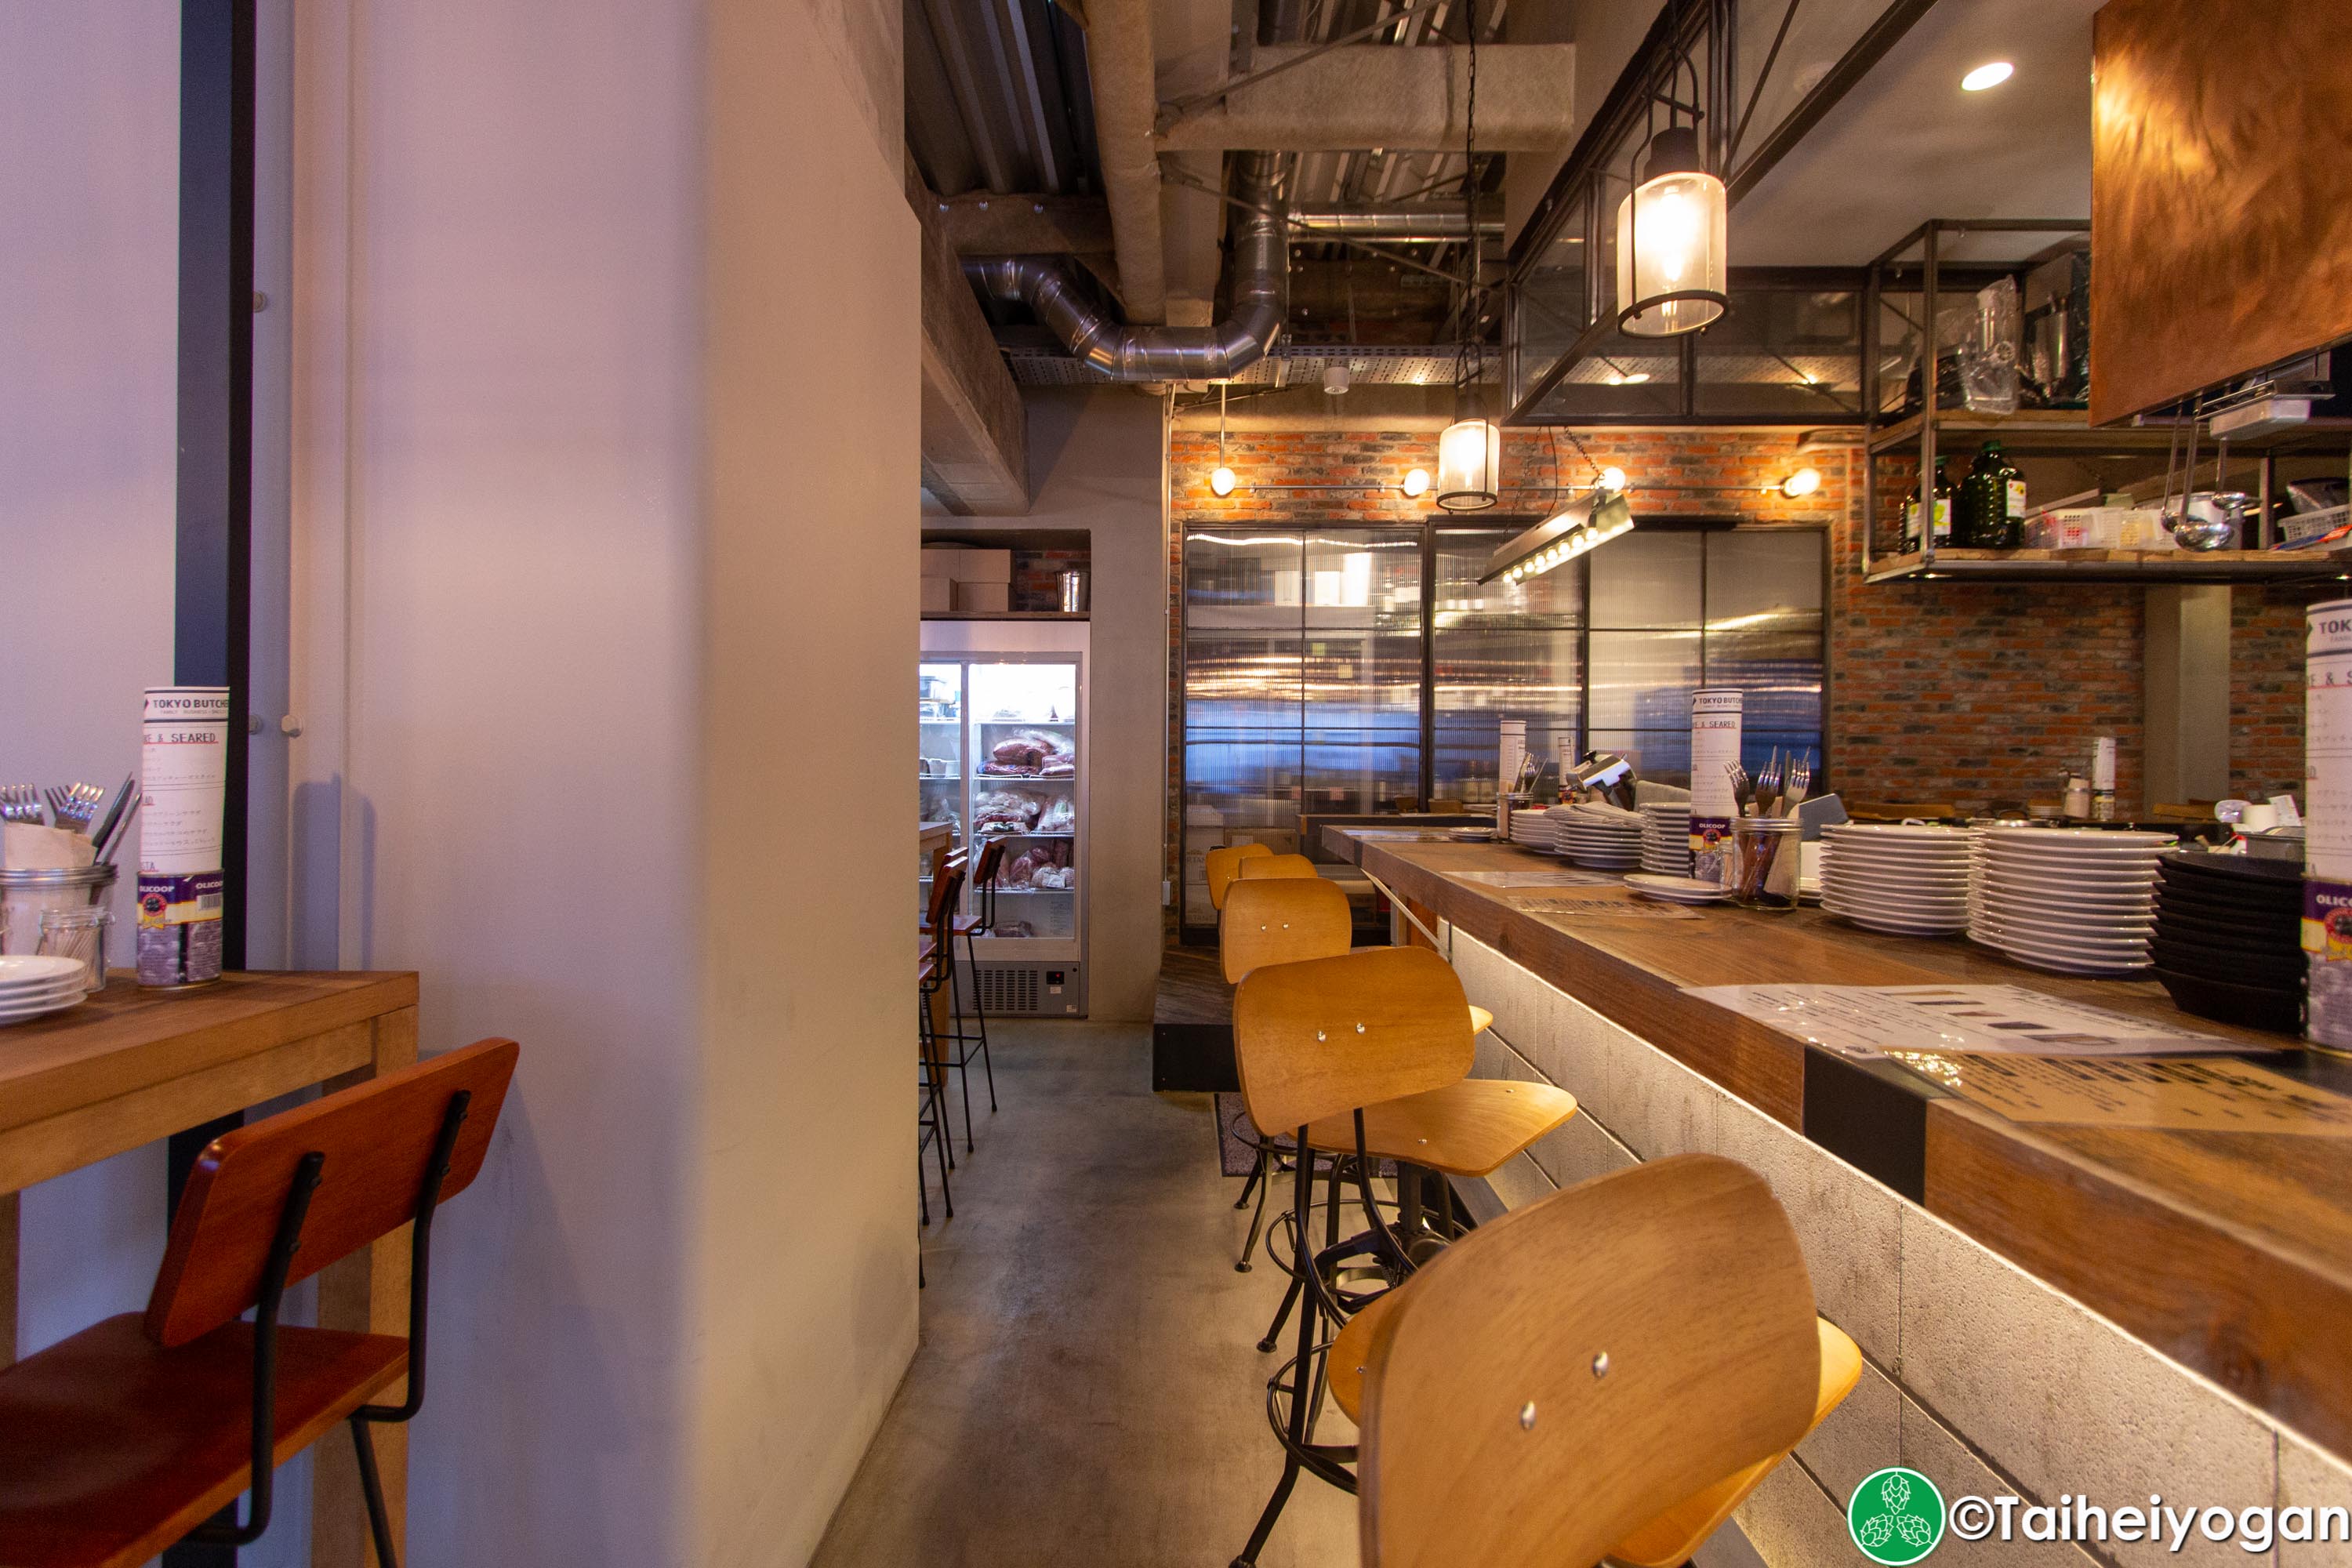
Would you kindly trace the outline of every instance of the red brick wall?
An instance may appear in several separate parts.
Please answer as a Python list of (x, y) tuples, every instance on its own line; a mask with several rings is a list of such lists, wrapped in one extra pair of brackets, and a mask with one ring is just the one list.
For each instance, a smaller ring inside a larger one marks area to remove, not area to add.
[[(1860, 580), (1861, 458), (1846, 447), (1798, 452), (1792, 432), (1594, 432), (1584, 437), (1595, 459), (1626, 468), (1638, 496), (1648, 486), (1657, 505), (1775, 521), (1822, 521), (1832, 528), (1832, 572), (1829, 605), (1828, 780), (1853, 799), (1951, 802), (1973, 811), (1997, 799), (2056, 798), (2064, 771), (2085, 769), (2096, 736), (2118, 738), (2118, 795), (2126, 811), (2139, 804), (2142, 769), (2142, 591), (2133, 586), (2089, 584), (1998, 585), (1944, 582), (1866, 585)], [(1180, 430), (1171, 437), (1171, 591), (1181, 599), (1181, 536), (1197, 523), (1418, 522), (1433, 510), (1426, 497), (1409, 501), (1395, 490), (1282, 490), (1276, 484), (1395, 485), (1412, 466), (1434, 468), (1434, 436), (1308, 432), (1230, 434), (1224, 451), (1243, 483), (1230, 498), (1214, 497), (1206, 481), (1218, 458), (1215, 434)], [(2234, 597), (2232, 793), (2300, 787), (2303, 604), (2334, 594), (2300, 590), (2241, 590)], [(1552, 481), (1554, 444), (1546, 431), (1506, 431), (1506, 480), (1541, 487)], [(1801, 465), (1819, 468), (1825, 482), (1815, 495), (1792, 501), (1762, 489)], [(1674, 484), (1756, 486), (1745, 494), (1669, 492)], [(1590, 472), (1563, 437), (1557, 447), (1570, 480)], [(1181, 813), (1181, 758), (1171, 756), (1171, 802)], [(1181, 602), (1171, 605), (1171, 628), (1181, 639)], [(1171, 647), (1171, 711), (1180, 668)]]

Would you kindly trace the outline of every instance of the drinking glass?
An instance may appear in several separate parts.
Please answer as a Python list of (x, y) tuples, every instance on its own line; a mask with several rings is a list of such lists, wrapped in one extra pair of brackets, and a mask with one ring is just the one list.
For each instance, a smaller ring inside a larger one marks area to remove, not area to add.
[(39, 955), (73, 958), (84, 965), (84, 988), (92, 991), (104, 987), (106, 974), (105, 939), (113, 919), (110, 911), (101, 906), (45, 910), (40, 917)]

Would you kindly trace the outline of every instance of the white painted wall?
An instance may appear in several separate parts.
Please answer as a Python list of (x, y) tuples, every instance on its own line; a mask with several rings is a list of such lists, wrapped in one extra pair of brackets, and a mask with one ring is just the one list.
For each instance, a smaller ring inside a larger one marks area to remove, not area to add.
[[(179, 22), (178, 0), (115, 0), (89, 6), (0, 0), (0, 782), (54, 783), (84, 776), (111, 786), (137, 766), (142, 689), (171, 680), (175, 462)], [(142, 1308), (163, 1247), (164, 1154), (160, 1144), (40, 1185), (24, 1194), (20, 1349), (37, 1350), (111, 1313)], [(133, 876), (117, 888), (114, 952), (128, 961)]]
[(1091, 534), (1089, 694), (1092, 726), (1089, 751), (1088, 1012), (1096, 1021), (1149, 1022), (1152, 1012), (1163, 941), (1160, 908), (1166, 793), (1168, 541), (1163, 476), (1166, 448), (1163, 404), (1131, 388), (1025, 388), (1032, 507), (1025, 516), (1003, 519), (933, 517), (934, 525), (973, 535), (990, 531), (1086, 530)]
[[(916, 228), (902, 195), (896, 8), (569, 0), (353, 5), (307, 6), (297, 61), (295, 628), (298, 943), (363, 965), (420, 970), (426, 1050), (506, 1032), (525, 1048), (489, 1169), (442, 1227), (434, 1394), (414, 1436), (410, 1544), (420, 1563), (796, 1563), (814, 1543), (912, 1351), (915, 1323), (908, 941), (898, 850), (912, 820), (917, 350)], [(808, 778), (809, 739), (824, 743), (825, 782)]]

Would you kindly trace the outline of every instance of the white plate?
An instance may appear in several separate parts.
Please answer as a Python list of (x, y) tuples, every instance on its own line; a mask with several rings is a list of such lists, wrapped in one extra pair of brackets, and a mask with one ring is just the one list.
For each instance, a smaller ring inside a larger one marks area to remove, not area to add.
[(1947, 920), (1912, 920), (1840, 908), (1824, 896), (1822, 906), (1825, 910), (1861, 927), (1891, 934), (1930, 936), (1955, 934), (1963, 929), (1960, 925)]
[(1856, 911), (1897, 919), (1941, 922), (1958, 930), (1969, 923), (1969, 912), (1964, 904), (1925, 904), (1858, 898), (1835, 889), (1824, 887), (1822, 890), (1824, 902), (1843, 911)]
[(6, 996), (21, 987), (51, 984), (81, 973), (82, 965), (79, 960), (58, 955), (0, 955), (0, 996)]
[(1924, 825), (1836, 824), (1823, 827), (1823, 837), (1834, 842), (1863, 841), (1938, 843), (1947, 842), (1965, 847), (1971, 838), (1971, 829), (1944, 826)]
[(79, 997), (87, 991), (82, 976), (78, 973), (38, 987), (24, 987), (0, 995), (0, 1012), (48, 1005), (62, 997)]
[(2021, 933), (2035, 935), (2055, 941), (2106, 943), (2146, 940), (2156, 925), (2153, 917), (2133, 917), (2118, 920), (2095, 919), (2008, 906), (1989, 905), (1979, 908), (1980, 921)]
[(84, 998), (82, 994), (75, 993), (68, 997), (39, 1005), (0, 1009), (0, 1026), (23, 1022), (68, 1009), (80, 1004)]
[(1624, 878), (1626, 886), (1643, 895), (1672, 902), (1695, 904), (1724, 901), (1731, 897), (1731, 889), (1719, 884), (1682, 877), (1634, 874)]
[(1983, 830), (1985, 842), (1993, 845), (2029, 843), (2040, 845), (2090, 845), (2112, 847), (2169, 848), (2178, 846), (2179, 835), (2158, 832), (2112, 830), (2089, 828), (1996, 827)]
[(1989, 876), (2002, 876), (2019, 881), (2058, 888), (2130, 884), (2154, 887), (2157, 878), (2155, 868), (2126, 863), (2087, 863), (2074, 866), (2056, 867), (1990, 857), (1979, 864), (1979, 870)]
[(2069, 874), (2078, 871), (2111, 871), (2132, 872), (2153, 876), (2160, 864), (2159, 857), (2137, 850), (2109, 855), (2073, 851), (2047, 855), (1988, 847), (1981, 858), (1983, 864), (2035, 869), (2053, 874)]
[(2053, 972), (2087, 975), (2122, 975), (2141, 973), (2152, 967), (2152, 962), (2145, 958), (2119, 963), (2067, 955), (2042, 953), (2003, 946), (2000, 950), (2019, 963)]
[(2125, 914), (2152, 911), (2156, 901), (2143, 890), (2126, 889), (2062, 889), (2024, 886), (2002, 879), (1987, 879), (1979, 885), (1980, 896), (1999, 903), (2042, 908), (2054, 911), (2078, 911), (2095, 918), (2106, 914)]
[(1909, 884), (1966, 886), (1969, 880), (1969, 869), (1966, 866), (1947, 868), (1936, 867), (1859, 865), (1843, 856), (1830, 856), (1822, 860), (1822, 872), (1855, 879), (1900, 884)]

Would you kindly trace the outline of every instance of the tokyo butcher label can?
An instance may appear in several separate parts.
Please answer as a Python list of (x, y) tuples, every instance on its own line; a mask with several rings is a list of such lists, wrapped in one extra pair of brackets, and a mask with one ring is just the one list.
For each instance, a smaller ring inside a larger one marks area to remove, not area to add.
[(1739, 689), (1701, 689), (1693, 693), (1691, 721), (1691, 815), (1689, 831), (1694, 879), (1728, 886), (1732, 879), (1732, 823), (1738, 811), (1728, 769), (1740, 759), (1744, 702)]
[(230, 707), (230, 689), (224, 687), (169, 687), (146, 691), (142, 728), (137, 952), (137, 978), (146, 987), (176, 987), (206, 984), (221, 977), (226, 880), (223, 869), (223, 837)]

